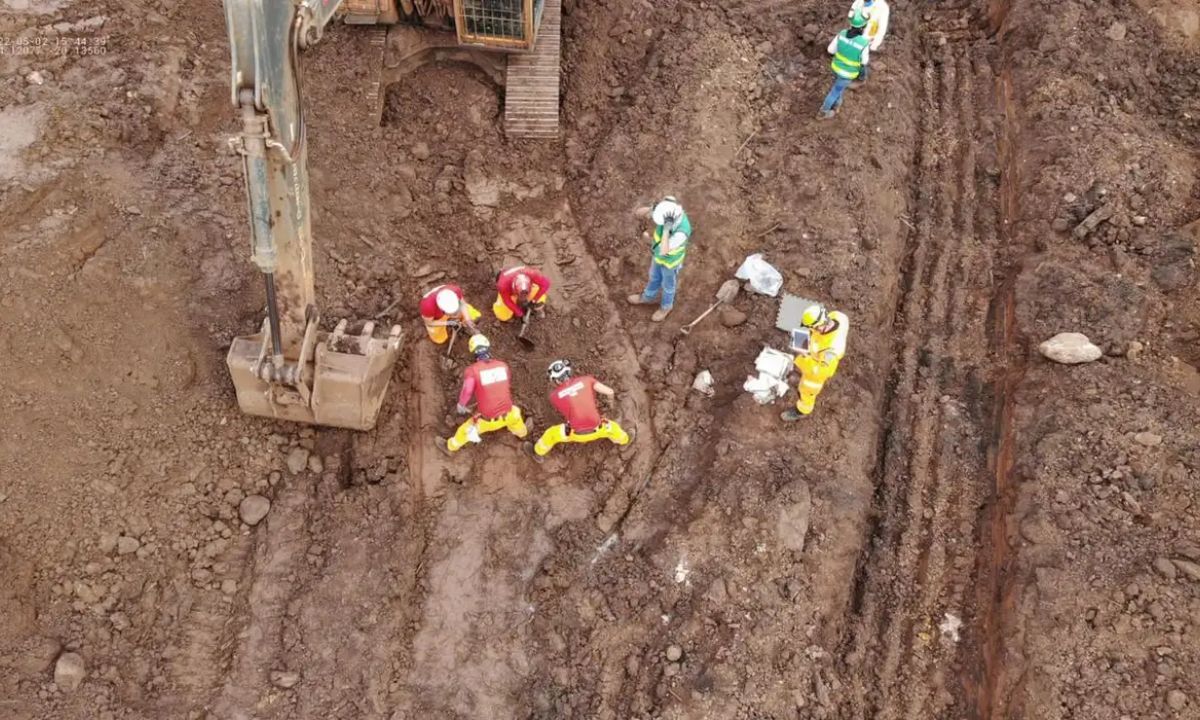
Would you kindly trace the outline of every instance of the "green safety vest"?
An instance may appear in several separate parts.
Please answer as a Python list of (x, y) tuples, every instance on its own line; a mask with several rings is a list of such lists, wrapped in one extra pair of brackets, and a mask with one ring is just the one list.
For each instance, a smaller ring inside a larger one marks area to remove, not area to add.
[(832, 70), (840, 77), (851, 80), (857, 79), (861, 71), (863, 55), (870, 41), (864, 34), (853, 38), (847, 37), (848, 30), (843, 30), (837, 37), (837, 48), (831, 64)]
[(683, 213), (680, 220), (671, 231), (671, 236), (680, 231), (689, 239), (684, 242), (683, 246), (668, 254), (661, 253), (661, 249), (664, 237), (664, 225), (656, 226), (653, 236), (652, 245), (654, 262), (669, 269), (679, 268), (685, 258), (692, 230), (687, 214)]

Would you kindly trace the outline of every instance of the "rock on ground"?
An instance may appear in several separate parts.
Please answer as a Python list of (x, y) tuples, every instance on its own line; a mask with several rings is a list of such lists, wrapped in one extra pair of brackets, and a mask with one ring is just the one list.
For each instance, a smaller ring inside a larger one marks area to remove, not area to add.
[(286, 461), (288, 469), (291, 474), (300, 474), (308, 465), (309, 452), (306, 448), (300, 447), (296, 447), (291, 450), (288, 455)]
[(1068, 332), (1058, 334), (1039, 345), (1039, 350), (1043, 356), (1055, 362), (1066, 364), (1075, 364), (1091, 362), (1097, 360), (1103, 356), (1102, 350), (1097, 346), (1091, 343), (1087, 336), (1080, 333)]
[(747, 319), (747, 314), (733, 307), (726, 307), (720, 310), (719, 317), (722, 324), (726, 327), (735, 327), (744, 323)]
[(243, 522), (251, 526), (257, 525), (260, 521), (266, 517), (270, 509), (270, 502), (266, 497), (259, 495), (252, 495), (243, 499), (239, 507), (239, 514)]
[(65, 692), (73, 692), (80, 686), (87, 674), (86, 666), (82, 657), (76, 653), (68, 652), (59, 656), (55, 666), (54, 679), (57, 686)]
[(289, 689), (295, 687), (301, 680), (299, 673), (288, 671), (273, 671), (270, 675), (272, 683), (278, 687), (285, 689)]

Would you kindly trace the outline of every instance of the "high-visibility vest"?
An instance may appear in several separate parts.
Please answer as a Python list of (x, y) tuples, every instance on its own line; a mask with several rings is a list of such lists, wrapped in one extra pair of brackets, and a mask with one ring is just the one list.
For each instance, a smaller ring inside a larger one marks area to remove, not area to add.
[(851, 80), (858, 78), (861, 71), (863, 54), (869, 45), (869, 40), (864, 34), (852, 38), (848, 36), (848, 30), (843, 30), (837, 37), (837, 45), (836, 52), (831, 63), (832, 70), (840, 77)]
[(666, 237), (667, 239), (677, 233), (684, 233), (686, 239), (681, 247), (670, 253), (663, 253), (662, 249), (664, 241), (665, 226), (661, 225), (656, 226), (653, 237), (653, 261), (669, 269), (674, 269), (681, 265), (686, 255), (692, 231), (691, 224), (685, 212)]

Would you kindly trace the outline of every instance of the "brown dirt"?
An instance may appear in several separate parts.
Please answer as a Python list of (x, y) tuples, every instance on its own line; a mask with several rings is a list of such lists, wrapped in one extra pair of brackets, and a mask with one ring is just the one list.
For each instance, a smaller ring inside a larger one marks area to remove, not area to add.
[[(325, 318), (373, 316), (401, 299), (389, 318), (413, 330), (375, 432), (355, 433), (278, 424), (239, 415), (222, 359), (231, 337), (257, 327), (263, 296), (247, 254), (240, 169), (225, 140), (233, 130), (222, 14), (216, 3), (0, 2), (0, 561), (0, 718), (1186, 718), (1200, 708), (1200, 349), (1200, 300), (1194, 259), (1200, 218), (1200, 8), (1194, 0), (893, 2), (893, 29), (868, 85), (852, 91), (834, 123), (813, 118), (829, 80), (823, 46), (841, 21), (840, 5), (776, 0), (564, 3), (564, 140), (554, 143), (507, 142), (501, 133), (499, 89), (470, 66), (426, 66), (387, 89), (382, 125), (370, 106), (372, 30), (337, 26), (305, 57), (317, 281)], [(632, 447), (568, 446), (538, 467), (502, 436), (445, 459), (432, 440), (450, 430), (456, 381), (416, 326), (415, 299), (444, 272), (485, 309), (494, 271), (517, 258), (544, 268), (557, 284), (534, 351), (520, 349), (513, 330), (488, 326), (536, 431), (552, 421), (542, 369), (561, 354), (619, 390), (612, 412), (639, 433)], [(733, 329), (710, 317), (684, 339), (676, 329), (702, 311), (747, 253), (764, 251), (796, 294), (824, 298), (853, 318), (850, 353), (809, 419), (787, 428), (739, 389), (759, 349), (776, 336), (773, 300), (744, 293), (734, 303), (749, 319)], [(660, 326), (622, 300), (642, 283), (646, 259), (630, 209), (664, 191), (680, 196), (698, 228), (675, 315)], [(1070, 367), (1044, 361), (1036, 345), (1059, 331), (1082, 331), (1106, 351), (1101, 361)], [(55, 684), (54, 663), (65, 650), (83, 657), (88, 675), (74, 692)], [(268, 519), (251, 529), (236, 508), (250, 493), (272, 498)], [(1112, 217), (1083, 240), (1069, 230), (1102, 205)], [(718, 380), (713, 399), (688, 390), (702, 368)]]

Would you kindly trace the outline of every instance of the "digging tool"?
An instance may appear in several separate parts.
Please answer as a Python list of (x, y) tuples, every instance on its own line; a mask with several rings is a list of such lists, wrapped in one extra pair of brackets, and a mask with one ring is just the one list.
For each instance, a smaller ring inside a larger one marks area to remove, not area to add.
[(531, 309), (527, 309), (522, 319), (522, 325), (518, 335), (518, 340), (524, 349), (529, 350), (534, 349), (536, 345), (534, 341), (524, 336), (529, 327), (533, 313)]
[(457, 324), (453, 324), (452, 330), (446, 353), (441, 362), (443, 368), (450, 369), (454, 367), (454, 362), (451, 357), (451, 353), (458, 333), (459, 327)]
[(693, 327), (716, 309), (722, 304), (731, 302), (737, 296), (740, 286), (739, 281), (735, 279), (731, 279), (726, 281), (721, 285), (716, 294), (716, 302), (709, 307), (706, 311), (689, 324), (680, 329), (681, 334), (688, 335)]

